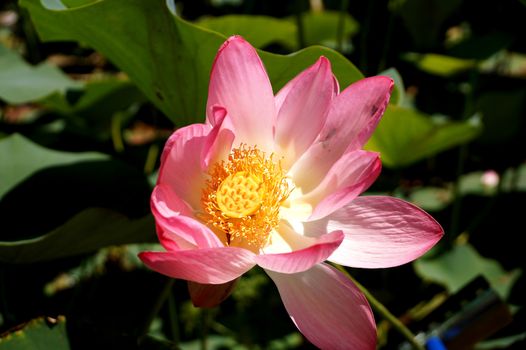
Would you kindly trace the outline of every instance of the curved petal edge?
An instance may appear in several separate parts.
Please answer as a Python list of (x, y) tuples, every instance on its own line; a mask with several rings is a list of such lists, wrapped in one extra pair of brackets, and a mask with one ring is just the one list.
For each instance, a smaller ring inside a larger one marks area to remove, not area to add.
[(359, 349), (372, 350), (376, 348), (376, 327), (373, 314), (366, 299), (354, 283), (339, 271), (326, 264), (317, 264), (307, 271), (295, 274), (282, 274), (270, 271), (266, 271), (276, 285), (287, 312), (301, 333), (316, 346), (322, 349)]
[(203, 284), (221, 284), (229, 282), (237, 278), (252, 268), (255, 264), (254, 254), (244, 249), (231, 247), (225, 247), (223, 248), (206, 248), (165, 252), (143, 252), (139, 254), (139, 258), (151, 269), (167, 276), (174, 278), (182, 279)]
[(259, 266), (265, 269), (277, 272), (289, 274), (305, 271), (311, 268), (312, 266), (325, 260), (334, 252), (344, 239), (344, 234), (340, 231), (336, 231), (320, 236), (312, 246), (302, 249), (286, 253), (263, 254), (256, 256), (256, 261)]
[(316, 222), (307, 223), (307, 225), (313, 225), (312, 229), (319, 229), (324, 226), (326, 230), (342, 230), (345, 234), (345, 239), (335, 252), (329, 257), (330, 261), (351, 267), (370, 268), (385, 268), (405, 264), (418, 258), (430, 249), (440, 240), (444, 233), (442, 227), (426, 212), (410, 203), (394, 197), (378, 196), (366, 196), (357, 198), (348, 205), (323, 219)]

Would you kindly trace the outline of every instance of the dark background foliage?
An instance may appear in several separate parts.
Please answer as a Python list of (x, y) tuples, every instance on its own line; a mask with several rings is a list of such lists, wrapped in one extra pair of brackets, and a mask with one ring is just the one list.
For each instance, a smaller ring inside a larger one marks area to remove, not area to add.
[[(191, 307), (184, 280), (170, 285), (166, 278), (144, 269), (135, 255), (155, 241), (155, 228), (147, 205), (164, 141), (176, 127), (201, 120), (203, 115), (178, 115), (165, 93), (186, 97), (202, 94), (207, 86), (188, 86), (176, 77), (165, 77), (157, 91), (145, 84), (140, 72), (131, 71), (115, 51), (99, 49), (82, 30), (67, 32), (62, 17), (51, 24), (35, 0), (7, 1), (0, 3), (0, 176), (0, 333), (5, 332), (0, 349), (19, 349), (39, 343), (55, 344), (50, 340), (65, 334), (71, 349), (102, 347), (156, 349), (173, 348), (176, 340), (183, 349), (204, 348), (313, 348), (298, 333), (284, 310), (276, 290), (262, 271), (255, 269), (241, 279), (233, 295), (217, 308), (205, 311)], [(384, 170), (369, 192), (389, 194), (408, 199), (428, 210), (444, 227), (446, 234), (441, 243), (421, 261), (388, 270), (348, 270), (415, 333), (430, 331), (422, 324), (411, 320), (415, 306), (429, 305), (438, 297), (452, 295), (477, 275), (483, 274), (511, 308), (514, 321), (504, 326), (495, 321), (496, 334), (483, 334), (484, 340), (499, 339), (496, 343), (479, 343), (479, 348), (524, 349), (526, 332), (524, 311), (525, 279), (519, 270), (524, 268), (523, 221), (526, 185), (525, 145), (526, 79), (526, 38), (523, 31), (526, 14), (525, 1), (421, 0), (324, 1), (321, 13), (331, 13), (329, 31), (320, 23), (301, 16), (315, 11), (314, 1), (190, 0), (175, 3), (179, 17), (222, 33), (195, 32), (178, 23), (180, 32), (190, 34), (213, 55), (225, 35), (252, 33), (237, 17), (232, 20), (232, 31), (221, 32), (208, 18), (229, 15), (270, 16), (294, 32), (252, 31), (253, 38), (264, 38), (261, 50), (287, 55), (309, 44), (323, 44), (339, 51), (367, 77), (395, 67), (398, 95), (386, 117), (392, 118), (392, 125), (381, 125), (369, 147), (383, 152)], [(360, 74), (340, 56), (321, 48), (308, 52), (305, 59), (285, 58), (299, 71), (313, 62), (310, 58), (328, 54), (340, 82), (352, 83)], [(377, 314), (381, 348), (397, 349), (404, 340)], [(177, 59), (189, 48), (163, 46), (163, 40), (157, 48), (175, 74), (180, 72)], [(264, 61), (276, 88), (286, 76), (277, 62), (265, 56)], [(24, 345), (9, 339), (15, 329), (38, 317), (48, 317), (24, 327), (30, 341)], [(497, 185), (484, 184), (480, 177), (491, 170), (501, 178)], [(34, 65), (45, 64), (64, 73), (37, 73)], [(42, 89), (36, 92), (18, 83), (28, 81), (29, 86), (40, 86), (36, 76), (43, 78)], [(63, 2), (73, 8), (93, 1), (68, 0)], [(164, 1), (155, 1), (146, 16), (164, 6)], [(86, 23), (104, 23), (106, 18), (86, 17)], [(206, 67), (196, 81), (208, 75), (206, 60), (194, 63)], [(407, 145), (393, 142), (394, 135), (404, 135)], [(425, 135), (406, 132), (411, 128), (428, 131)], [(338, 29), (344, 17), (349, 28)], [(141, 62), (152, 69), (158, 62)], [(129, 29), (137, 24), (129, 17)], [(115, 41), (122, 34), (115, 28)], [(445, 268), (445, 277), (436, 273)], [(192, 110), (204, 108), (197, 103)]]

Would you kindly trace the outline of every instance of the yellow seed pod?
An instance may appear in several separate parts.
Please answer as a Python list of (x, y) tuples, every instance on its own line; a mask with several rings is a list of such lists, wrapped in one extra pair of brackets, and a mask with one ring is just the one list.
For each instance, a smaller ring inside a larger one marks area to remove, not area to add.
[(219, 208), (226, 216), (234, 218), (242, 218), (253, 214), (260, 208), (262, 199), (260, 195), (261, 180), (256, 176), (243, 171), (229, 175), (224, 181), (223, 181), (216, 192), (217, 204)]

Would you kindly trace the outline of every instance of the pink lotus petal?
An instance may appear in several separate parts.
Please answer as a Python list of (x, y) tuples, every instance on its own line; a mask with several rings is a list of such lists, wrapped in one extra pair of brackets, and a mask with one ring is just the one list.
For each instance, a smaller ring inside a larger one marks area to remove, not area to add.
[(175, 193), (174, 189), (167, 184), (158, 184), (154, 189), (151, 196), (150, 201), (151, 207), (156, 209), (160, 215), (166, 216), (183, 215), (190, 216), (193, 212), (191, 208)]
[[(274, 99), (275, 101), (276, 110), (279, 111), (281, 108), (284, 101), (290, 90), (294, 87), (295, 83), (294, 82), (298, 80), (304, 72), (301, 72), (284, 86), (280, 90), (276, 95)], [(332, 83), (333, 97), (339, 94), (339, 83), (336, 77), (331, 72), (332, 76)], [(321, 55), (320, 59), (325, 57)], [(306, 68), (308, 69), (313, 68), (312, 67)]]
[(340, 272), (326, 264), (317, 264), (307, 271), (295, 274), (282, 274), (270, 271), (266, 271), (278, 288), (282, 300), (292, 320), (307, 339), (320, 349), (376, 349), (376, 327), (372, 312), (366, 299), (353, 282)]
[(430, 215), (412, 204), (396, 198), (380, 196), (367, 196), (355, 198), (350, 204), (321, 220), (306, 224), (310, 229), (317, 230), (325, 226), (327, 231), (338, 230), (343, 230), (346, 238), (336, 251), (328, 259), (336, 263), (352, 267), (371, 268), (383, 268), (397, 266), (411, 261), (421, 256), (437, 243), (443, 235), (443, 229)]
[(151, 269), (167, 276), (186, 280), (204, 284), (221, 284), (229, 282), (237, 278), (252, 268), (255, 264), (255, 255), (251, 252), (244, 249), (232, 247), (223, 247), (221, 248), (205, 248), (190, 250), (185, 250), (166, 252), (143, 252), (139, 254), (139, 258)]
[[(224, 245), (215, 233), (195, 219), (191, 213), (182, 213), (178, 211), (179, 207), (170, 207), (176, 197), (167, 186), (159, 185), (154, 188), (151, 201), (151, 208), (157, 224), (165, 230), (177, 235), (191, 244), (201, 248), (222, 247)], [(167, 238), (165, 232), (161, 239)]]
[(334, 96), (335, 96), (339, 95), (340, 91), (340, 86), (338, 81), (335, 75), (333, 73), (333, 88)]
[[(273, 144), (273, 130), (275, 123), (276, 114), (274, 102), (273, 90), (264, 67), (255, 49), (241, 37), (233, 36), (228, 39), (219, 50), (212, 68), (207, 106), (207, 111), (210, 111), (211, 106), (218, 105), (225, 107), (231, 119), (236, 132), (236, 145), (243, 143), (255, 145), (264, 150), (272, 150)], [(208, 121), (212, 122), (212, 117), (208, 115)]]
[(190, 242), (181, 236), (165, 229), (156, 223), (157, 236), (162, 246), (168, 251), (174, 251), (183, 250), (194, 249), (198, 248), (194, 243)]
[(366, 190), (376, 179), (380, 173), (381, 169), (381, 162), (378, 153), (359, 150), (346, 153), (333, 165), (321, 183), (311, 192), (305, 195), (304, 200), (312, 204), (314, 208), (313, 213), (308, 220), (315, 220), (325, 216), (344, 206)]
[(188, 282), (188, 287), (189, 293), (191, 297), (192, 302), (195, 307), (212, 308), (218, 305), (223, 301), (231, 294), (234, 289), (238, 279), (236, 279), (229, 282), (222, 284), (203, 284), (192, 282)]
[(164, 228), (166, 232), (170, 232), (176, 235), (199, 248), (215, 248), (224, 247), (223, 243), (214, 232), (209, 229), (209, 228), (193, 218), (181, 215), (167, 218), (156, 216), (155, 217), (160, 226)]
[(209, 166), (220, 160), (226, 159), (231, 150), (232, 144), (235, 138), (231, 122), (227, 116), (227, 112), (226, 109), (220, 106), (213, 106), (211, 113), (214, 118), (214, 125), (207, 137), (202, 151), (201, 160), (201, 168), (206, 171)]
[(168, 231), (164, 228), (156, 221), (155, 224), (157, 236), (162, 246), (168, 251), (173, 251), (189, 249), (196, 249), (197, 247), (196, 245), (177, 235), (172, 232)]
[(295, 183), (302, 188), (304, 193), (313, 189), (323, 178), (332, 166), (345, 152), (361, 148), (376, 126), (388, 103), (393, 84), (392, 79), (382, 76), (378, 76), (361, 80), (351, 85), (335, 98), (329, 111), (326, 123), (318, 138), (296, 163), (291, 170)]
[(284, 87), (276, 96), (276, 104), (279, 109), (277, 119), (275, 141), (290, 159), (286, 159), (287, 163), (294, 162), (312, 143), (318, 135), (325, 122), (327, 112), (334, 95), (334, 83), (329, 60), (321, 56), (316, 63), (301, 73)]
[(165, 160), (170, 153), (176, 141), (184, 143), (190, 139), (195, 136), (199, 137), (207, 134), (211, 128), (208, 124), (201, 124), (197, 123), (178, 129), (170, 136), (166, 142), (161, 155), (161, 168), (165, 167), (164, 166)]
[(326, 260), (337, 248), (345, 237), (341, 231), (337, 231), (322, 235), (314, 240), (314, 244), (307, 248), (286, 253), (267, 254), (257, 255), (256, 260), (257, 264), (262, 268), (277, 272), (289, 274), (306, 271), (314, 265)]
[[(152, 214), (162, 217), (169, 217), (183, 215), (188, 216), (192, 216), (193, 214), (191, 210), (173, 191), (169, 186), (160, 184), (156, 186), (153, 191), (151, 197), (151, 204)], [(195, 241), (190, 236), (190, 241), (186, 239), (185, 235), (180, 236), (173, 233), (160, 226), (159, 222), (156, 219), (156, 230), (158, 238), (160, 242), (166, 250), (194, 249), (197, 247)]]
[(211, 126), (203, 124), (194, 124), (189, 126), (178, 129), (169, 139), (161, 157), (161, 166), (159, 171), (158, 184), (165, 184), (171, 187), (180, 199), (186, 202), (193, 208), (200, 208), (200, 198), (206, 175), (202, 170), (201, 165), (201, 154), (206, 141), (206, 135), (210, 132)]

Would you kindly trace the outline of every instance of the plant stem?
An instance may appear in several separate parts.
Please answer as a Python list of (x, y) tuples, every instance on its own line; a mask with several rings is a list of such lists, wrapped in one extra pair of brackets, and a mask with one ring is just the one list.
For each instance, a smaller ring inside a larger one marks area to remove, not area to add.
[(148, 333), (151, 324), (157, 315), (170, 294), (172, 290), (172, 287), (174, 283), (174, 279), (168, 278), (163, 288), (144, 323), (139, 329), (138, 336), (139, 334), (138, 340), (138, 344), (141, 344), (144, 339)]
[(169, 293), (168, 296), (168, 303), (169, 319), (171, 334), (171, 341), (177, 346), (179, 342), (180, 337), (178, 323), (177, 313), (175, 300), (174, 295), (173, 293)]
[(454, 183), (452, 191), (454, 200), (452, 210), (451, 220), (451, 224), (449, 236), (449, 241), (453, 243), (454, 239), (460, 234), (461, 203), (460, 182), (460, 178), (464, 170), (464, 162), (466, 157), (468, 153), (468, 148), (466, 144), (462, 144), (459, 148), (458, 155), (456, 171), (456, 180)]
[[(456, 180), (453, 189), (454, 200), (452, 210), (451, 223), (448, 242), (452, 243), (457, 236), (461, 233), (460, 225), (461, 211), (461, 207), (460, 178), (464, 171), (464, 165), (466, 158), (468, 155), (468, 144), (462, 144), (459, 148), (456, 175)], [(474, 69), (471, 71), (469, 84), (470, 89), (466, 95), (463, 116), (462, 120), (466, 120), (471, 116), (475, 109), (475, 89), (477, 85), (479, 72), (478, 71), (478, 61)]]
[(340, 265), (334, 264), (337, 269), (346, 275), (349, 279), (355, 283), (355, 284), (366, 297), (369, 302), (374, 310), (378, 313), (392, 325), (415, 349), (421, 350), (425, 350), (422, 344), (417, 342), (414, 334), (378, 300), (362, 285), (354, 279), (344, 267)]
[(201, 330), (200, 345), (200, 349), (203, 350), (207, 350), (208, 345), (207, 338), (208, 334), (209, 318), (209, 311), (206, 309), (202, 309), (201, 318)]
[(301, 49), (305, 47), (304, 27), (303, 22), (303, 15), (302, 0), (296, 0), (295, 18), (297, 27), (297, 37), (299, 49)]
[(157, 160), (159, 153), (159, 146), (156, 144), (151, 144), (148, 150), (147, 156), (145, 161), (144, 170), (145, 175), (149, 175), (154, 171)]
[(118, 153), (122, 153), (125, 149), (122, 137), (121, 127), (122, 119), (122, 113), (118, 112), (112, 116), (111, 121), (111, 136), (113, 144), (114, 150)]
[(341, 0), (341, 6), (340, 11), (337, 28), (337, 49), (341, 54), (343, 51), (344, 32), (345, 30), (345, 15), (347, 11), (349, 4), (349, 0)]
[(18, 7), (18, 12), (21, 16), (22, 27), (23, 35), (25, 36), (25, 40), (27, 53), (27, 57), (28, 61), (32, 64), (37, 64), (42, 60), (42, 56), (39, 50), (39, 41), (38, 36), (30, 18), (29, 13), (27, 9)]

